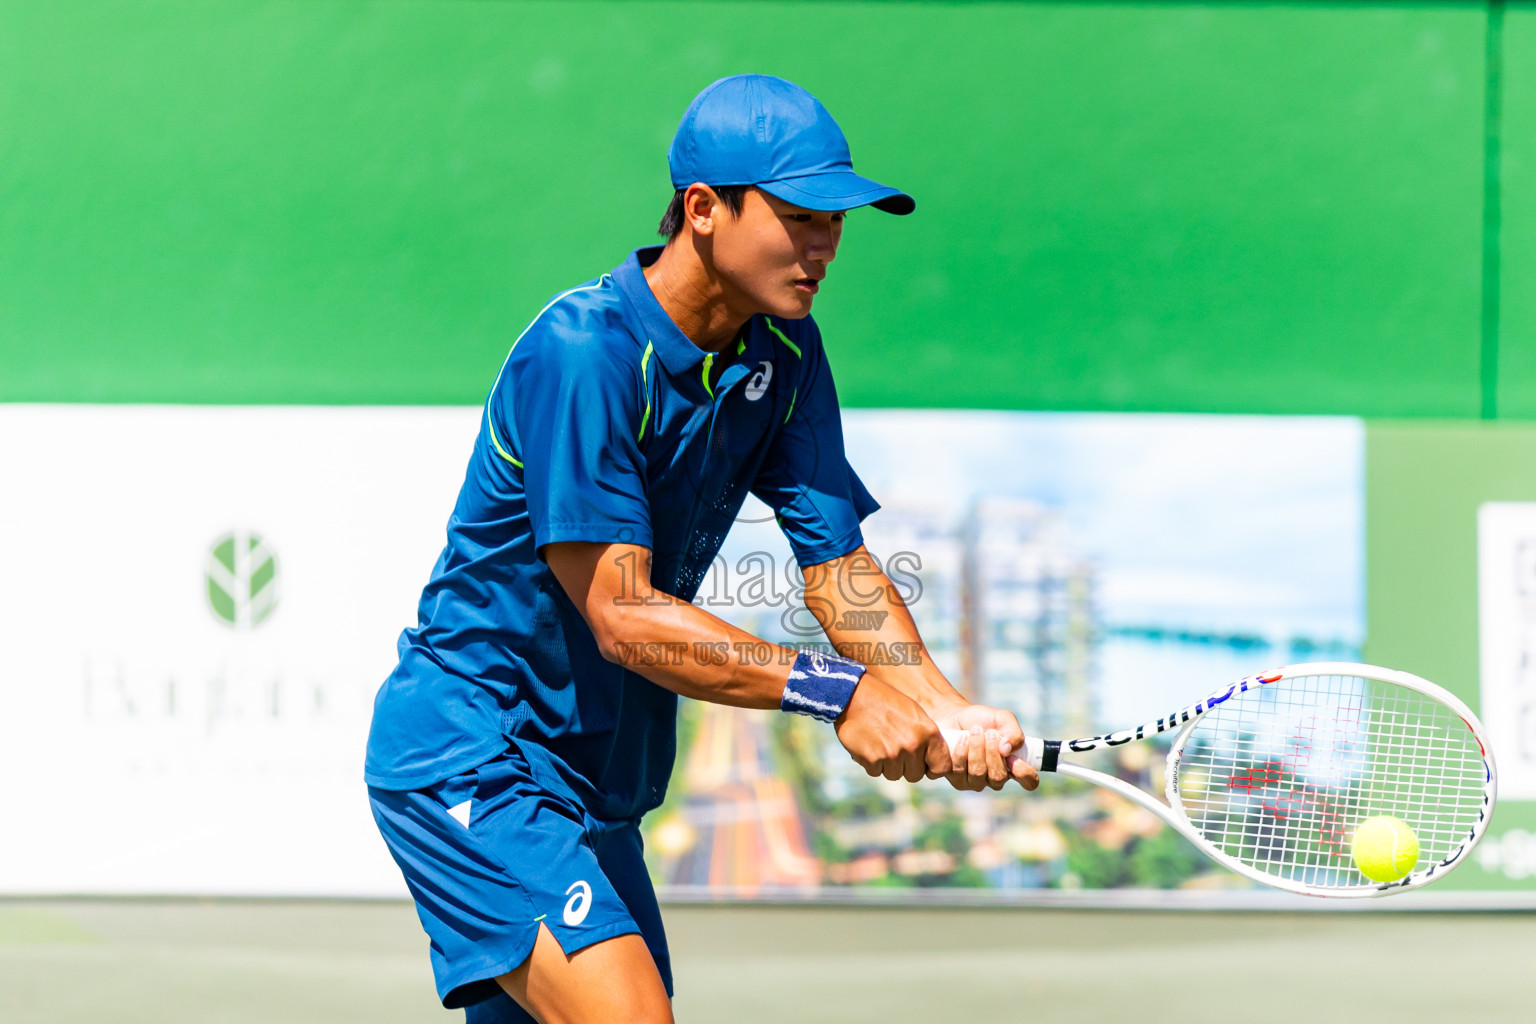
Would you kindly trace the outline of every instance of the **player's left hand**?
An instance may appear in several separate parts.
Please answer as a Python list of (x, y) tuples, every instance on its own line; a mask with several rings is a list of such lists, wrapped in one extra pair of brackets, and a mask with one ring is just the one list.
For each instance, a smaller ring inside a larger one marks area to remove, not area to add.
[(942, 775), (930, 774), (932, 778), (944, 777), (954, 788), (966, 791), (1001, 790), (1011, 777), (1031, 792), (1038, 787), (1038, 773), (1021, 756), (1010, 758), (1014, 754), (1023, 755), (1024, 733), (1015, 716), (1010, 712), (981, 705), (961, 705), (939, 710), (932, 716), (941, 729), (962, 731), (964, 735), (951, 750), (951, 771)]

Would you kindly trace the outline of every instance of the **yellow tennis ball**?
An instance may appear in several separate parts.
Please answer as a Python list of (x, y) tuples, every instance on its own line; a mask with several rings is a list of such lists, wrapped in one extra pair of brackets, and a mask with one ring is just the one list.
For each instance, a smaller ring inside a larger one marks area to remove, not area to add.
[(1356, 830), (1352, 842), (1352, 858), (1361, 873), (1373, 881), (1386, 883), (1399, 880), (1408, 874), (1417, 862), (1419, 854), (1419, 840), (1413, 829), (1405, 821), (1395, 816), (1383, 815), (1364, 819)]

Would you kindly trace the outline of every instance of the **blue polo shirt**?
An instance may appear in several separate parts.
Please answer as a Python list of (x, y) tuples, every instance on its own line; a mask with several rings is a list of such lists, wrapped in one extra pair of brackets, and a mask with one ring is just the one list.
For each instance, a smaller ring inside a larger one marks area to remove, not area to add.
[(611, 273), (554, 297), (516, 340), (491, 391), (442, 553), (422, 594), (417, 625), (401, 634), (398, 664), (377, 695), (364, 770), (370, 786), (396, 790), (426, 787), (489, 761), (515, 741), (542, 782), (575, 797), (599, 820), (634, 819), (662, 802), (675, 757), (676, 695), (600, 656), (594, 636), (540, 554), (546, 544), (565, 541), (630, 543), (652, 549), (652, 585), (681, 599), (692, 601), (749, 490), (771, 506), (801, 566), (841, 557), (862, 543), (860, 521), (878, 507), (846, 461), (836, 392), (815, 322), (754, 316), (733, 345), (717, 355), (702, 351), (667, 317), (642, 274), (662, 250), (639, 249)]

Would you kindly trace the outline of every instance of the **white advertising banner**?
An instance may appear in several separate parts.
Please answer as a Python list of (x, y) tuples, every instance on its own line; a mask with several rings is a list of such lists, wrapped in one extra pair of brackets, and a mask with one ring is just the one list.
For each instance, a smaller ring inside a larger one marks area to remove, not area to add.
[(152, 407), (0, 405), (0, 772), (0, 818), (9, 824), (0, 847), (0, 892), (402, 895), (403, 883), (370, 819), (360, 771), (373, 693), (393, 665), (398, 631), (415, 620), (415, 601), (437, 555), (477, 427), (478, 408)]
[[(81, 893), (396, 896), (405, 888), (370, 818), (361, 773), (371, 703), (441, 547), (481, 409), (0, 405), (0, 794), (0, 893)], [(866, 524), (870, 547), (911, 586), (909, 600), (935, 658), (969, 691), (1076, 734), (1141, 719), (1270, 663), (1355, 655), (1363, 628), (1363, 427), (1347, 419), (853, 410), (844, 416), (849, 457), (884, 508)], [(827, 730), (805, 729), (791, 742), (765, 719), (686, 705), (695, 718), (675, 801), (653, 822), (652, 871), (672, 885), (750, 890), (811, 884), (914, 885), (919, 877), (1000, 888), (1197, 885), (1214, 870), (1148, 819), (1133, 827), (1087, 802), (1016, 793), (956, 803), (940, 785), (908, 790), (869, 781)], [(719, 614), (768, 639), (795, 641), (792, 557), (768, 510), (750, 502), (699, 595)], [(1484, 617), (1528, 608), (1505, 557)], [(780, 757), (800, 760), (793, 778), (821, 787), (813, 799), (767, 768)], [(919, 822), (944, 822), (945, 849), (914, 848)], [(1150, 786), (1160, 758), (1120, 763)], [(741, 780), (750, 779), (757, 803), (743, 810)], [(1274, 478), (1290, 486), (1255, 504)]]
[(1480, 717), (1485, 724), (1492, 747), (1498, 756), (1500, 799), (1536, 800), (1536, 503), (1492, 502), (1478, 507), (1478, 554), (1480, 653)]

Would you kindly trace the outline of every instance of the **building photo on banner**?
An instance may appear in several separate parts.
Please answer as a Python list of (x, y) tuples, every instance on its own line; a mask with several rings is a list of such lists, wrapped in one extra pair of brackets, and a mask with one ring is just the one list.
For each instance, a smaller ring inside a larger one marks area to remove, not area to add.
[[(932, 657), (948, 678), (973, 700), (1014, 710), (1030, 735), (1087, 736), (1118, 723), (1147, 721), (1231, 680), (1286, 662), (1357, 660), (1363, 633), (1363, 427), (1355, 419), (1109, 415), (857, 410), (844, 417), (848, 459), (883, 507), (863, 523), (866, 545), (902, 592)], [(1087, 786), (1048, 779), (1039, 792), (956, 794), (941, 782), (912, 786), (869, 779), (816, 722), (710, 705), (689, 705), (683, 712), (685, 743), (670, 803), (652, 815), (648, 842), (654, 869), (667, 884), (761, 895), (792, 886), (1054, 888), (1246, 886), (1205, 859), (1149, 812)], [(755, 635), (784, 643), (816, 642), (821, 631), (794, 598), (795, 566), (767, 508), (749, 502), (696, 600)], [(1160, 792), (1164, 749), (1137, 744), (1120, 748), (1112, 770)]]

